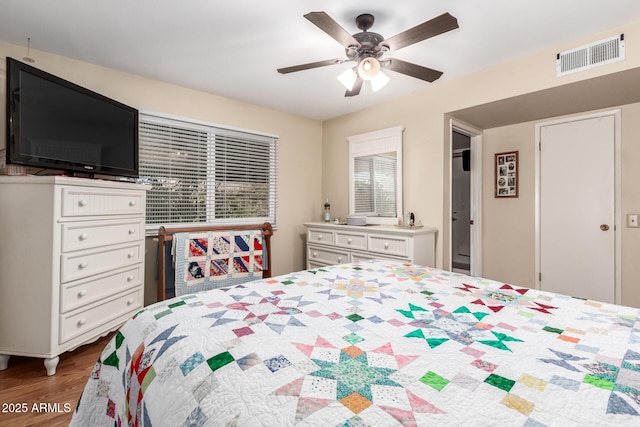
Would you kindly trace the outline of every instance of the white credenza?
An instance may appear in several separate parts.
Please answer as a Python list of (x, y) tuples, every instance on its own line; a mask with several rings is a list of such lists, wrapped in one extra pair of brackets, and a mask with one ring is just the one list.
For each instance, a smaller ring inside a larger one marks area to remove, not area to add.
[(352, 226), (318, 222), (304, 223), (307, 230), (307, 269), (317, 268), (322, 266), (354, 262), (377, 258), (397, 260), (435, 267), (435, 246), (437, 229), (432, 227), (406, 228), (391, 226), (374, 225), (366, 226)]
[(10, 355), (44, 358), (48, 376), (55, 374), (60, 354), (97, 339), (118, 327), (143, 306), (145, 200), (148, 186), (130, 183), (68, 177), (2, 176), (0, 180), (0, 333), (0, 370), (7, 368)]

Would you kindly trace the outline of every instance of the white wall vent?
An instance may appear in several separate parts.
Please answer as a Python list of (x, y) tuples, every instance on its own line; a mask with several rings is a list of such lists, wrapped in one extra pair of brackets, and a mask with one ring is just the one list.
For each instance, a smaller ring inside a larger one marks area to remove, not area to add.
[(620, 34), (612, 37), (594, 42), (590, 44), (562, 52), (558, 53), (556, 62), (557, 76), (560, 76), (580, 71), (615, 62), (621, 61), (625, 59), (625, 49), (624, 34)]

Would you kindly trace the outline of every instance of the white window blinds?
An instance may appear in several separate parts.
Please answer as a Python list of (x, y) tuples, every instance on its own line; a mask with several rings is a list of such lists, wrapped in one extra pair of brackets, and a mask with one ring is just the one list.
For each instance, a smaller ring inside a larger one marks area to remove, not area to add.
[(395, 217), (396, 213), (396, 194), (397, 190), (396, 181), (396, 159), (382, 155), (365, 156), (354, 158), (355, 210), (355, 214), (365, 215)]
[(193, 223), (257, 223), (268, 221), (276, 226), (277, 152), (277, 137), (184, 120), (141, 114), (139, 126), (140, 154), (140, 179), (152, 185), (152, 189), (147, 193), (147, 225), (163, 225)]

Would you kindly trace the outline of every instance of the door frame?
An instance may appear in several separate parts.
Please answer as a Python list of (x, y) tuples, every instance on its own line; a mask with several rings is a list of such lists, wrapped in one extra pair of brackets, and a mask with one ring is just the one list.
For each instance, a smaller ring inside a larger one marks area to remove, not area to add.
[(452, 242), (452, 201), (453, 167), (452, 161), (453, 151), (453, 131), (466, 135), (470, 137), (471, 156), (470, 160), (471, 174), (470, 218), (473, 222), (470, 235), (470, 268), (471, 276), (482, 276), (482, 163), (482, 130), (456, 119), (449, 119), (449, 147), (447, 155), (448, 167), (448, 184), (449, 189), (445, 213), (445, 219), (448, 223), (448, 233), (444, 236), (448, 253), (446, 257), (448, 261), (444, 267), (448, 271), (452, 271), (452, 258), (451, 254)]
[(592, 119), (607, 116), (613, 116), (614, 120), (614, 236), (614, 300), (615, 304), (621, 304), (622, 291), (621, 284), (621, 233), (623, 224), (622, 220), (621, 187), (621, 109), (616, 109), (567, 117), (539, 123), (535, 125), (535, 221), (535, 272), (534, 283), (539, 291), (541, 287), (540, 275), (541, 271), (541, 237), (540, 210), (541, 206), (540, 193), (540, 185), (541, 173), (540, 169), (541, 153), (540, 149), (541, 143), (541, 128), (546, 126)]

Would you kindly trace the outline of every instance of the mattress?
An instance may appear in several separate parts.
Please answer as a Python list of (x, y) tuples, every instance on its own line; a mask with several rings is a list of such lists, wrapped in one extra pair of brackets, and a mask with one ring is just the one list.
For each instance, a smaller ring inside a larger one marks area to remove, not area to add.
[(74, 413), (71, 425), (206, 426), (489, 426), (571, 426), (640, 425), (640, 322), (638, 309), (584, 300), (399, 262), (376, 260), (324, 267), (179, 297), (146, 307), (116, 333), (97, 361)]

